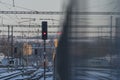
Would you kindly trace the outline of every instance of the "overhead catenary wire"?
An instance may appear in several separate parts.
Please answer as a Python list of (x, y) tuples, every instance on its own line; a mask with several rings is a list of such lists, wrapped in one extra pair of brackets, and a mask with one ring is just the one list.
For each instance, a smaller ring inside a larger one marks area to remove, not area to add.
[[(14, 7), (21, 9), (32, 11), (38, 11), (36, 10), (35, 10), (23, 7), (15, 5)], [(0, 3), (5, 5), (8, 6), (13, 7), (13, 5), (2, 1), (0, 1)]]
[[(16, 8), (25, 9), (26, 10), (30, 10), (31, 12), (31, 9), (26, 8), (18, 6), (16, 5), (15, 7), (15, 3), (14, 0), (11, 1), (13, 1), (13, 5), (2, 1), (0, 1), (0, 3), (10, 10), (12, 10), (13, 7), (14, 11), (16, 11)], [(17, 15), (16, 13), (15, 16), (5, 15), (8, 17), (13, 20), (17, 23), (19, 24), (20, 20)], [(13, 18), (14, 17), (16, 18)]]
[[(17, 24), (19, 22), (15, 19), (19, 19), (18, 18), (15, 13), (15, 17), (17, 18), (12, 18), (14, 17), (9, 14), (5, 15), (7, 14), (3, 14), (6, 16), (10, 19), (12, 19), (13, 22), (14, 20)], [(2, 4), (7, 8), (9, 9), (7, 10), (10, 10), (14, 7), (12, 6), (10, 7), (12, 8), (8, 7), (7, 3), (6, 5)], [(3, 3), (1, 0), (0, 3)], [(15, 8), (14, 9), (15, 11)]]
[[(106, 2), (108, 3), (96, 4), (95, 3), (93, 4), (88, 7), (84, 8), (85, 9), (89, 9), (87, 10), (92, 9), (101, 9), (109, 11), (109, 9), (113, 11), (115, 10), (115, 12), (118, 8), (119, 10), (119, 5), (113, 5), (117, 3), (119, 4), (119, 0), (110, 0), (108, 1)], [(111, 5), (111, 9), (110, 7)], [(98, 1), (98, 3), (99, 3), (99, 2)], [(108, 6), (109, 6), (109, 7), (108, 8)]]

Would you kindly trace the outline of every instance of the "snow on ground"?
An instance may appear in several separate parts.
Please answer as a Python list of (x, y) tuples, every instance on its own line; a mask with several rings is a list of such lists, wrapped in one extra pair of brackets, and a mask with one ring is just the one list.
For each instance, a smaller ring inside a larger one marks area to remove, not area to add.
[(25, 80), (23, 79), (28, 78), (28, 76), (24, 76), (20, 75), (20, 76), (10, 79), (11, 80)]
[[(17, 69), (14, 71), (8, 71), (8, 68), (0, 68), (0, 74), (1, 72), (0, 77), (1, 77), (9, 75), (15, 74), (20, 72), (21, 74), (21, 69), (24, 69), (22, 68)], [(46, 80), (53, 80), (53, 72), (46, 72)], [(33, 75), (36, 75), (36, 78), (38, 74), (38, 76), (43, 74), (44, 70), (45, 69), (40, 69), (42, 68), (38, 69), (36, 72), (35, 71)], [(10, 79), (11, 80), (22, 80), (22, 79), (30, 77), (31, 76), (25, 76), (19, 75), (21, 76), (18, 76), (14, 78)], [(32, 67), (31, 69), (31, 67), (27, 68), (29, 67), (25, 68), (24, 66), (25, 71), (29, 70), (27, 71), (31, 70), (35, 70), (36, 69)], [(44, 80), (44, 78), (42, 78), (39, 80)]]
[(0, 76), (1, 77), (14, 74), (17, 73), (21, 72), (19, 71), (11, 71), (13, 72), (9, 72), (1, 73)]
[(0, 68), (0, 74), (6, 72), (7, 72), (8, 68)]
[[(53, 77), (49, 77), (47, 78), (45, 79), (47, 80), (53, 80)], [(44, 80), (44, 78), (39, 79), (42, 80)]]
[[(53, 72), (46, 72), (46, 80), (53, 80)], [(44, 78), (39, 79), (42, 80), (44, 80)]]

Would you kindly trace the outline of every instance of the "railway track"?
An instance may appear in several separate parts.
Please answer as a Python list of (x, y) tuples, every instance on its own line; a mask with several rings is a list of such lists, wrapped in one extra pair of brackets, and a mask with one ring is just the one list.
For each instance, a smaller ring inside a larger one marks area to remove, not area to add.
[(23, 80), (28, 80), (32, 77), (30, 75), (36, 71), (35, 69), (27, 69), (25, 70), (16, 70), (7, 72), (0, 74), (0, 80), (17, 80), (15, 79), (20, 80), (18, 79)]
[[(39, 69), (31, 75), (31, 79), (34, 80), (42, 80), (44, 77), (44, 70), (43, 69)], [(45, 76), (46, 80), (47, 80), (47, 78), (53, 77), (53, 72), (50, 72), (46, 70)], [(53, 79), (52, 78), (52, 80), (53, 80)]]
[[(16, 70), (18, 69), (11, 71), (2, 73), (1, 75), (0, 73), (0, 80), (41, 80), (44, 76), (43, 77), (44, 70), (40, 68), (38, 69), (28, 69)], [(53, 76), (53, 75), (50, 71), (49, 73), (46, 69), (46, 78)]]
[(4, 73), (0, 75), (0, 80), (8, 80), (17, 76), (21, 75), (23, 73), (19, 71), (14, 71), (12, 72)]

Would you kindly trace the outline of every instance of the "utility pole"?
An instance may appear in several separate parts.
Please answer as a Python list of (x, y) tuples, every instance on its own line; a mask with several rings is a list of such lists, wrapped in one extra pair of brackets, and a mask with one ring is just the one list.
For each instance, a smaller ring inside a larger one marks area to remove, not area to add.
[[(11, 59), (9, 59), (9, 65), (10, 63), (13, 67), (14, 63), (14, 59), (13, 48), (13, 26), (11, 26), (11, 52), (10, 50), (11, 55), (10, 53)], [(11, 67), (11, 69), (12, 69), (12, 68)]]
[[(8, 53), (7, 58), (9, 62), (10, 50), (9, 42), (10, 43), (9, 41), (10, 37), (9, 38), (10, 32), (10, 26), (8, 26)], [(9, 63), (8, 65), (8, 72), (9, 70)]]
[(13, 49), (13, 26), (11, 26), (11, 54), (12, 58), (14, 58)]
[[(110, 19), (110, 49), (109, 47), (110, 51), (109, 49), (110, 53), (110, 63), (109, 63), (112, 68), (112, 57), (113, 47), (112, 43), (113, 45), (112, 34), (112, 24), (113, 16), (111, 14)], [(110, 75), (111, 78), (113, 76), (111, 75)], [(110, 71), (111, 73), (112, 74), (112, 71)]]
[(112, 21), (113, 23), (112, 19), (113, 21), (113, 16), (111, 16), (110, 19), (110, 42), (111, 40), (110, 45), (111, 43), (110, 48), (110, 64), (111, 66), (112, 54), (112, 49), (113, 51), (112, 44), (113, 40), (112, 39), (112, 24), (113, 26)]
[(10, 32), (10, 26), (8, 24), (8, 43), (9, 41), (9, 40), (10, 36), (9, 38)]
[(15, 3), (14, 0), (13, 1), (13, 7), (15, 7)]

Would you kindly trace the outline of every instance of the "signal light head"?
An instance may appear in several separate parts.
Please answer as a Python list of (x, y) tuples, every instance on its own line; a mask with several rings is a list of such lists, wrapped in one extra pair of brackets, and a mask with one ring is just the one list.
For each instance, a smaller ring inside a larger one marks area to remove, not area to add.
[(44, 21), (42, 23), (42, 39), (45, 40), (47, 39), (47, 23), (48, 22)]

